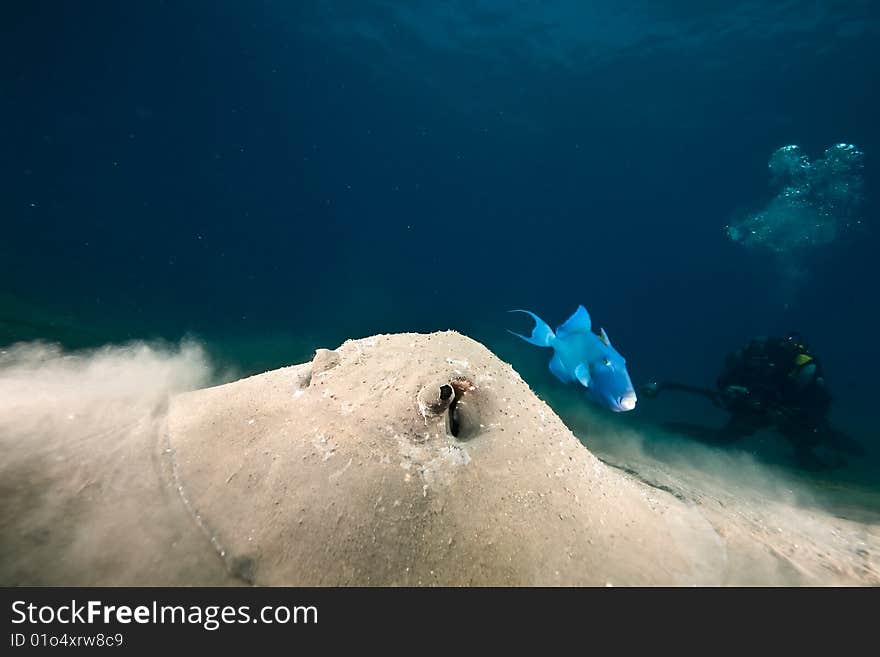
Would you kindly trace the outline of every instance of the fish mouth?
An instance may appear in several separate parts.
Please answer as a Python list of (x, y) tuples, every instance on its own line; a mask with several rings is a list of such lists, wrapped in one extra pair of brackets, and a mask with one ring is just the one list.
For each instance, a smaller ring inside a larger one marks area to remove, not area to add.
[(630, 411), (634, 409), (636, 405), (637, 398), (634, 392), (630, 392), (620, 397), (617, 401), (618, 410), (622, 412)]

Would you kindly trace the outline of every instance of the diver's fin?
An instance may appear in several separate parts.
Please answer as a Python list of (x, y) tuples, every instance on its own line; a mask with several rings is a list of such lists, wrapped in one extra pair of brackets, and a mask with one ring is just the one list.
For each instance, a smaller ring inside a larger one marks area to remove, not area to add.
[(531, 334), (531, 336), (527, 337), (513, 331), (508, 331), (511, 333), (534, 345), (542, 347), (547, 347), (551, 346), (552, 342), (556, 337), (550, 327), (542, 320), (538, 316), (531, 312), (526, 310), (512, 310), (508, 312), (521, 312), (530, 315), (536, 324)]
[(589, 314), (583, 305), (580, 305), (576, 311), (561, 325), (557, 329), (557, 335), (562, 336), (580, 333), (588, 333), (591, 329), (591, 319)]
[(558, 379), (564, 383), (571, 383), (571, 376), (565, 368), (558, 354), (554, 354), (554, 355), (550, 362), (549, 367), (552, 374)]
[(610, 339), (609, 339), (607, 334), (604, 329), (605, 328), (600, 328), (600, 338), (607, 346), (611, 346)]
[(585, 364), (581, 363), (575, 368), (575, 376), (580, 383), (585, 387), (589, 388), (591, 382), (588, 368)]

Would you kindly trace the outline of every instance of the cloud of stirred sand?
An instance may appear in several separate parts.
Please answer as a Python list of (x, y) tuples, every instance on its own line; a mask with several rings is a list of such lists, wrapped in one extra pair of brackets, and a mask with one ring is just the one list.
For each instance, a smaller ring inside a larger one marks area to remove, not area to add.
[(121, 428), (141, 419), (144, 413), (158, 413), (171, 394), (204, 386), (213, 378), (212, 370), (202, 346), (193, 341), (185, 341), (177, 346), (139, 342), (67, 354), (59, 345), (43, 343), (21, 343), (0, 349), (0, 440), (6, 442), (13, 436), (63, 439), (64, 434), (87, 434)]
[[(170, 559), (185, 559), (194, 544), (180, 538), (188, 520), (174, 515), (174, 507), (167, 502), (156, 456), (161, 450), (170, 395), (212, 384), (218, 380), (202, 346), (187, 339), (178, 345), (138, 342), (70, 353), (58, 346), (42, 342), (20, 343), (0, 348), (0, 553), (0, 584), (85, 585), (107, 581), (134, 581), (143, 584), (169, 584), (155, 572), (155, 563), (137, 559), (136, 554), (163, 554)], [(149, 517), (164, 522), (145, 527), (138, 523)]]

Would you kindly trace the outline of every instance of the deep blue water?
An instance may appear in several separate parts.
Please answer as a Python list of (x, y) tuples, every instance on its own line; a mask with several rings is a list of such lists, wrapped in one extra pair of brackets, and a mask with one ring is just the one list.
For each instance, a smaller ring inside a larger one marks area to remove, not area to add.
[[(871, 444), (880, 352), (876, 284), (880, 75), (880, 8), (870, 1), (786, 2), (556, 0), (547, 2), (455, 1), (139, 2), (4, 2), (0, 21), (0, 342), (43, 338), (78, 347), (136, 338), (198, 336), (246, 372), (308, 359), (311, 349), (374, 333), (457, 329), (479, 339), (519, 369), (536, 388), (549, 386), (545, 355), (509, 337), (509, 308), (529, 307), (556, 325), (583, 302), (626, 357), (636, 384), (654, 376), (711, 384), (726, 353), (754, 336), (799, 329), (824, 362), (838, 420)], [(768, 157), (779, 146), (796, 143), (813, 156), (839, 141), (853, 142), (865, 153), (864, 228), (797, 257), (807, 274), (787, 285), (774, 258), (726, 240), (723, 228), (733, 217), (769, 199)]]

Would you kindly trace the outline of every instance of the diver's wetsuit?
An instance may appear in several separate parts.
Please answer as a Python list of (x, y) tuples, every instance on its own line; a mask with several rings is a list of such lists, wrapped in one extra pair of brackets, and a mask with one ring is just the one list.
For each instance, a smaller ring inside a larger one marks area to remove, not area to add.
[(815, 462), (811, 449), (821, 445), (852, 453), (862, 452), (858, 443), (830, 426), (826, 417), (832, 400), (826, 388), (821, 365), (796, 334), (782, 338), (757, 338), (727, 357), (723, 371), (717, 381), (717, 392), (674, 383), (653, 384), (647, 396), (654, 396), (661, 390), (677, 390), (703, 395), (732, 414), (720, 431), (686, 424), (669, 424), (669, 428), (715, 444), (728, 444), (750, 435), (763, 428), (773, 427), (791, 442), (799, 459), (806, 465)]

